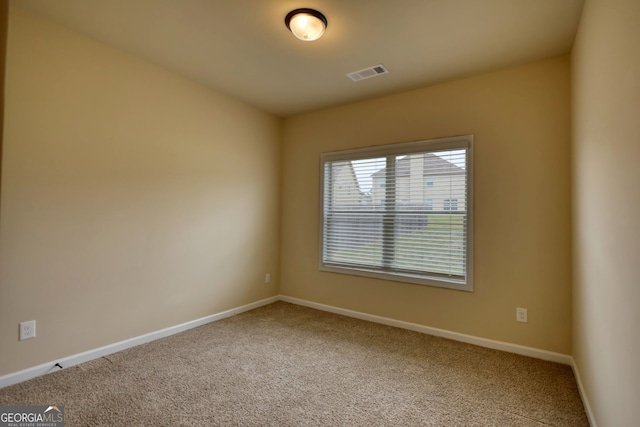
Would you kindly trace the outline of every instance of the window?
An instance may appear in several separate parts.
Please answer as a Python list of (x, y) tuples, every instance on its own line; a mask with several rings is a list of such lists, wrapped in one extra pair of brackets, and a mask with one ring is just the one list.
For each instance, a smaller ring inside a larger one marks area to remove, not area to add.
[[(320, 261), (320, 270), (472, 291), (472, 135), (321, 154), (322, 171)], [(359, 189), (349, 194), (336, 190), (345, 185)]]
[(458, 203), (457, 199), (444, 199), (443, 208), (444, 211), (457, 211), (458, 209)]

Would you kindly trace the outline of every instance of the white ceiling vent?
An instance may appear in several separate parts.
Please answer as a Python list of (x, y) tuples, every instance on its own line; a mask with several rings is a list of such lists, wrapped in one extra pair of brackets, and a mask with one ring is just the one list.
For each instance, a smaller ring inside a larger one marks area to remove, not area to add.
[(347, 74), (350, 79), (354, 81), (357, 81), (389, 73), (389, 71), (381, 64), (377, 65)]

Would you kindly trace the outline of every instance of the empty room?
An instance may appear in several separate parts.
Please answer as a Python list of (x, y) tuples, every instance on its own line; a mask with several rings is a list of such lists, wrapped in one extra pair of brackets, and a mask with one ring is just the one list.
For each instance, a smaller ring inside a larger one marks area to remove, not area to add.
[(557, 426), (632, 427), (640, 424), (640, 314), (640, 224), (640, 0), (0, 0), (1, 93), (0, 270), (0, 426), (178, 425), (187, 426)]

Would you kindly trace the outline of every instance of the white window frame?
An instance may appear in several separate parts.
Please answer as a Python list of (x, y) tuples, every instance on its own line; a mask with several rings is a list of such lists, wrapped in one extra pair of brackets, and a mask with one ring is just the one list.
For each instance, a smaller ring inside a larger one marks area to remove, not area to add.
[[(325, 153), (321, 154), (320, 163), (320, 198), (319, 245), (319, 271), (360, 276), (372, 278), (467, 291), (473, 292), (473, 155), (473, 134), (455, 137), (443, 138), (356, 149)], [(324, 262), (324, 234), (325, 214), (324, 197), (325, 185), (324, 181), (325, 177), (324, 169), (326, 163), (344, 160), (353, 160), (394, 155), (404, 155), (423, 152), (450, 150), (466, 149), (466, 189), (467, 193), (466, 208), (466, 263), (465, 267), (466, 274), (464, 279), (452, 278), (426, 274), (412, 274), (402, 271), (387, 270), (383, 271), (328, 263)]]

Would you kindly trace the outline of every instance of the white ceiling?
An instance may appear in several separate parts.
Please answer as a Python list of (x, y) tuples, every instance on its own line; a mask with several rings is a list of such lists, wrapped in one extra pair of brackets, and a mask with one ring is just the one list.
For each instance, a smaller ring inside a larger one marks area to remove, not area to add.
[[(284, 117), (307, 111), (406, 90), (474, 74), (568, 53), (571, 49), (585, 0), (140, 0), (12, 0), (12, 5), (30, 10), (103, 42), (143, 58), (264, 110)], [(327, 16), (328, 26), (324, 36), (316, 42), (298, 41), (284, 26), (284, 17), (289, 11), (302, 7), (316, 8)], [(391, 73), (354, 83), (344, 74), (383, 63)]]

